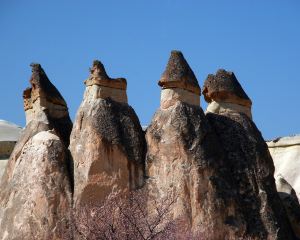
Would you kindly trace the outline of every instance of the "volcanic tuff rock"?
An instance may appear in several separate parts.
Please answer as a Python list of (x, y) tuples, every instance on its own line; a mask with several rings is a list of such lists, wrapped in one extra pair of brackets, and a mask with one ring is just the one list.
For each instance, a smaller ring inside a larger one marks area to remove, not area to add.
[(209, 74), (204, 83), (203, 90), (202, 92), (204, 95), (205, 100), (209, 103), (207, 108), (207, 112), (217, 113), (228, 112), (240, 112), (245, 114), (252, 119), (251, 108), (252, 103), (251, 101), (245, 92), (236, 78), (233, 72), (228, 72), (223, 69), (219, 69), (215, 75)]
[(65, 102), (55, 87), (51, 84), (44, 71), (39, 64), (34, 64), (32, 77), (30, 81), (32, 88), (26, 90), (26, 96), (24, 96), (25, 112), (30, 109), (31, 113), (27, 117), (27, 124), (19, 139), (13, 151), (0, 184), (0, 239), (33, 239), (34, 237), (38, 239), (58, 239), (62, 238), (62, 232), (67, 231), (69, 218), (69, 212), (71, 201), (71, 192), (70, 175), (68, 171), (68, 157), (67, 144), (70, 132), (69, 130), (72, 125), (68, 113), (61, 114), (61, 108), (55, 107)]
[(145, 145), (144, 134), (134, 110), (127, 103), (126, 90), (126, 83), (125, 79), (112, 79), (108, 77), (102, 64), (98, 61), (94, 61), (93, 67), (89, 79), (85, 81), (86, 89), (83, 100), (78, 111), (70, 139), (70, 148), (74, 163), (74, 177), (75, 181), (74, 196), (75, 207), (81, 204), (100, 202), (112, 192), (138, 188), (143, 185)]
[[(240, 231), (238, 227), (230, 223), (230, 216), (234, 214), (233, 201), (230, 195), (230, 190), (226, 181), (223, 176), (226, 171), (222, 150), (214, 147), (219, 145), (217, 138), (209, 124), (201, 108), (176, 99), (170, 107), (161, 106), (155, 114), (150, 125), (147, 129), (146, 136), (147, 146), (146, 169), (146, 174), (148, 178), (147, 185), (151, 194), (157, 198), (164, 198), (168, 193), (177, 199), (171, 210), (174, 219), (183, 219), (187, 225), (186, 227), (196, 234), (200, 233), (208, 239), (223, 239), (227, 237), (234, 236), (234, 231)], [(174, 57), (172, 51), (171, 58), (166, 69), (171, 69), (176, 72), (187, 68), (187, 62), (182, 60), (173, 62), (172, 59)], [(189, 77), (189, 75), (181, 75), (181, 81)], [(183, 58), (181, 53), (175, 53)], [(191, 70), (184, 73), (186, 74), (192, 72)], [(184, 84), (178, 84), (178, 88)], [(195, 77), (192, 81), (197, 81)]]
[[(245, 226), (245, 234), (241, 237), (246, 237), (262, 239), (293, 239), (292, 231), (284, 208), (276, 190), (275, 181), (273, 176), (274, 172), (274, 165), (266, 144), (259, 131), (255, 125), (249, 117), (243, 113), (232, 111), (225, 111), (217, 114), (208, 112), (206, 116), (219, 138), (221, 145), (225, 152), (226, 165), (231, 173), (233, 181), (231, 187), (232, 191), (236, 193), (237, 204), (237, 208), (242, 217), (242, 222)], [(210, 100), (214, 94), (208, 89), (213, 89), (220, 84), (224, 90), (228, 87), (224, 86), (227, 80), (222, 80), (222, 75), (218, 78), (214, 78), (213, 81), (206, 81), (205, 86), (207, 90), (203, 92), (206, 99)], [(240, 97), (246, 99), (246, 95), (240, 91)], [(234, 84), (241, 89), (240, 84)], [(227, 74), (223, 75), (226, 79)], [(238, 222), (235, 218), (233, 215), (233, 219)]]

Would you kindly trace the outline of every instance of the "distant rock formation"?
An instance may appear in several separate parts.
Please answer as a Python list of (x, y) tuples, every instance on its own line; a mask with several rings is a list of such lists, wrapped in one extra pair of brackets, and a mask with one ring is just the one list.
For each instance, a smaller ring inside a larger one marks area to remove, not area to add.
[(22, 129), (22, 128), (12, 123), (2, 120), (0, 120), (0, 180), (1, 178), (7, 163), (7, 161), (12, 152), (15, 145), (20, 136)]
[[(222, 194), (226, 195), (227, 188), (227, 184), (222, 177), (222, 172), (225, 168), (222, 150), (216, 147), (219, 143), (203, 112), (199, 104), (200, 88), (197, 80), (191, 69), (181, 53), (177, 51), (172, 51), (171, 56), (159, 84), (162, 88), (161, 96), (161, 106), (156, 112), (146, 132), (147, 149), (146, 168), (146, 173), (148, 178), (148, 182), (147, 186), (151, 194), (157, 198), (163, 198), (170, 194), (177, 199), (172, 209), (173, 219), (183, 219), (186, 224), (186, 228), (191, 229), (193, 233), (205, 235), (209, 239), (224, 239), (224, 236), (235, 236), (232, 234), (236, 231), (236, 227), (226, 223), (228, 217), (234, 209), (231, 208), (232, 204), (230, 199), (226, 197), (222, 198)], [(165, 91), (173, 92), (177, 94), (170, 94), (166, 100), (165, 95)]]
[[(225, 152), (226, 163), (226, 167), (230, 170), (232, 178), (232, 192), (236, 193), (237, 208), (242, 217), (241, 221), (232, 216), (233, 221), (245, 226), (245, 231), (243, 235), (238, 237), (246, 237), (262, 239), (294, 239), (287, 216), (276, 190), (274, 176), (274, 165), (265, 142), (256, 126), (245, 112), (229, 107), (229, 109), (213, 113), (208, 109), (206, 116), (219, 138), (221, 145)], [(232, 73), (219, 70), (215, 76), (209, 75), (205, 82), (203, 92), (205, 99), (209, 102), (216, 99), (219, 101), (226, 99), (225, 102), (229, 99), (233, 104), (242, 104), (249, 109), (251, 102)]]
[(137, 116), (132, 108), (127, 104), (126, 85), (126, 79), (112, 79), (108, 77), (101, 62), (94, 61), (90, 77), (85, 81), (86, 87), (84, 98), (77, 113), (71, 136), (70, 145), (70, 149), (74, 163), (74, 202), (75, 206), (79, 206), (80, 204), (99, 203), (105, 199), (110, 193), (137, 188), (142, 186), (144, 181), (144, 165), (145, 145), (144, 134)]
[(0, 239), (61, 239), (64, 232), (64, 235), (69, 226), (69, 218), (71, 203), (71, 193), (70, 174), (68, 171), (68, 156), (67, 145), (72, 124), (68, 114), (65, 102), (57, 90), (48, 79), (44, 71), (39, 64), (32, 64), (32, 76), (30, 81), (32, 88), (25, 89), (24, 98), (24, 106), (27, 118), (27, 125), (22, 133), (18, 142), (13, 151), (0, 184)]
[(300, 142), (300, 138), (299, 134), (294, 136), (280, 138), (269, 141), (267, 143), (269, 150), (274, 162), (275, 168), (275, 176), (282, 175), (287, 182), (294, 188), (299, 200), (300, 198)]
[(236, 78), (233, 72), (228, 72), (223, 69), (219, 69), (215, 75), (209, 74), (207, 78), (204, 83), (203, 92), (205, 100), (209, 103), (207, 108), (207, 112), (217, 113), (232, 112), (241, 112), (245, 114), (250, 118), (252, 118), (251, 110), (252, 102), (245, 92)]

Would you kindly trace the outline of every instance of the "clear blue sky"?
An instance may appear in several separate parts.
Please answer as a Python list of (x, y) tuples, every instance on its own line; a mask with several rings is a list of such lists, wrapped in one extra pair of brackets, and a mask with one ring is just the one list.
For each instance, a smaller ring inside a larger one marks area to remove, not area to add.
[[(48, 76), (67, 101), (73, 120), (82, 99), (84, 88), (83, 82), (89, 75), (88, 69), (94, 59), (102, 60), (110, 77), (125, 77), (128, 82), (128, 92), (129, 102), (135, 109), (143, 126), (148, 124), (159, 105), (160, 91), (157, 83), (164, 69), (171, 49), (181, 50), (195, 73), (201, 86), (208, 73), (214, 73), (219, 67), (234, 71), (240, 82), (253, 102), (254, 120), (266, 139), (292, 134), (300, 133), (300, 10), (300, 0), (220, 0), (216, 1), (182, 0), (90, 1), (71, 1), (53, 0), (49, 1), (31, 0), (22, 1), (12, 0), (0, 0), (0, 73), (1, 83), (0, 106), (0, 118), (11, 121), (23, 126), (25, 121), (22, 98), (22, 91), (29, 85), (28, 81), (31, 74), (30, 62), (40, 62)], [(205, 110), (206, 104), (202, 96), (201, 105)]]

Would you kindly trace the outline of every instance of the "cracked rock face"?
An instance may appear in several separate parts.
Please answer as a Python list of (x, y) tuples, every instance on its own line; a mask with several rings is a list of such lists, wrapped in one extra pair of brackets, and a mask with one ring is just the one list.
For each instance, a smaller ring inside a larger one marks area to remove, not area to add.
[[(57, 92), (56, 97), (53, 96), (54, 87), (39, 66), (34, 65), (31, 81), (33, 95), (32, 96), (35, 111), (40, 113), (37, 115), (33, 115), (23, 131), (11, 155), (0, 184), (0, 239), (31, 239), (34, 237), (38, 239), (61, 239), (68, 230), (69, 224), (69, 218), (71, 203), (71, 186), (70, 175), (68, 166), (69, 162), (67, 149), (68, 130), (72, 124), (68, 114), (62, 116), (53, 109), (49, 112), (46, 107), (48, 102), (53, 100), (54, 104), (63, 103), (61, 95)], [(40, 104), (42, 97), (45, 104)], [(25, 111), (27, 111), (26, 104)]]
[(207, 112), (217, 113), (217, 114), (225, 112), (240, 112), (245, 114), (252, 119), (251, 109), (252, 103), (250, 99), (245, 92), (235, 76), (233, 72), (229, 72), (223, 69), (219, 69), (216, 74), (209, 74), (204, 83), (203, 90), (202, 92), (206, 101), (208, 102)]
[[(127, 104), (127, 98), (122, 102), (108, 95), (91, 95), (90, 87), (94, 87), (98, 93), (103, 86), (94, 83), (87, 86), (83, 101), (78, 111), (72, 132), (70, 142), (70, 149), (74, 163), (74, 177), (75, 181), (74, 190), (74, 202), (75, 206), (82, 204), (102, 202), (111, 192), (116, 192), (131, 189), (135, 189), (143, 185), (145, 144), (144, 134), (134, 110)], [(108, 82), (113, 96), (115, 96), (114, 90), (120, 90), (117, 85), (115, 89), (114, 83)], [(111, 79), (105, 74), (106, 81), (116, 81)], [(98, 72), (103, 72), (103, 67)]]

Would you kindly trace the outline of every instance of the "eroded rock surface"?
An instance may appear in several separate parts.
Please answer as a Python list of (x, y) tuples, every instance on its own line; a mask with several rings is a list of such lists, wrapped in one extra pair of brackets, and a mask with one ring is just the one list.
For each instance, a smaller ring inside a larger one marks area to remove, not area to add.
[[(123, 90), (126, 97), (126, 89), (121, 89), (119, 79), (115, 84), (115, 80), (108, 77), (103, 66), (99, 61), (95, 61), (89, 78), (86, 82), (86, 90), (83, 101), (77, 113), (76, 120), (71, 134), (70, 147), (74, 163), (74, 177), (75, 181), (74, 198), (75, 205), (101, 202), (112, 192), (138, 188), (143, 185), (145, 144), (144, 135), (138, 119), (133, 109), (127, 103), (127, 98), (115, 98), (115, 91)], [(91, 94), (91, 88), (94, 88), (96, 92), (106, 91), (109, 87), (112, 95)], [(97, 82), (89, 81), (94, 78), (95, 73), (103, 77)], [(122, 84), (127, 81), (121, 80)], [(101, 85), (105, 81), (105, 86)]]
[(72, 124), (68, 114), (60, 115), (61, 111), (56, 112), (54, 107), (49, 112), (47, 106), (54, 106), (48, 102), (53, 100), (53, 104), (59, 104), (63, 102), (61, 96), (56, 89), (48, 86), (53, 86), (39, 64), (34, 64), (32, 77), (30, 82), (32, 86), (31, 95), (24, 98), (25, 107), (25, 111), (28, 110), (26, 104), (29, 100), (33, 104), (34, 114), (32, 114), (13, 151), (0, 184), (0, 239), (61, 239), (68, 233), (71, 202), (71, 185), (67, 145), (70, 132), (68, 130)]

